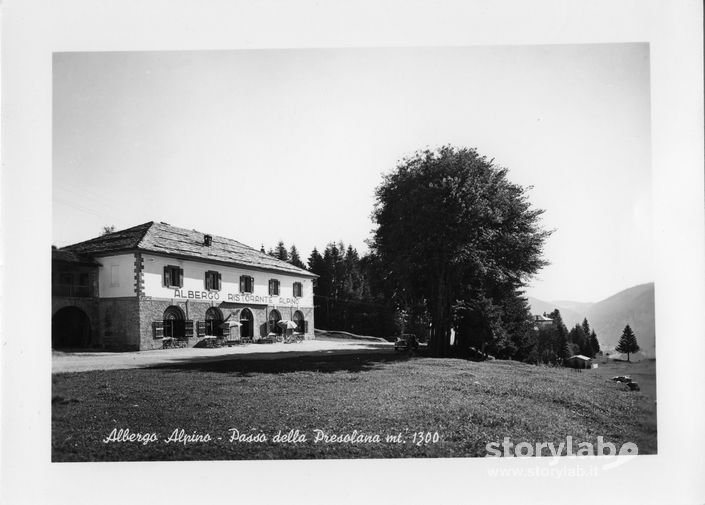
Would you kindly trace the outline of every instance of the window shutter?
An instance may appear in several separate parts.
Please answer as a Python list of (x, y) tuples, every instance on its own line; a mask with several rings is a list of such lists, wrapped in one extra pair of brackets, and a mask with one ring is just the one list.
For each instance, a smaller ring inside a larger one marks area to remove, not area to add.
[(182, 268), (178, 268), (178, 287), (182, 287), (183, 285), (183, 270)]
[(210, 290), (211, 289), (210, 282), (210, 276), (208, 271), (206, 271), (204, 275), (204, 286), (206, 290)]
[(268, 294), (271, 295), (272, 295), (273, 289), (272, 285), (272, 281), (271, 278), (268, 282)]
[(251, 293), (254, 292), (254, 277), (250, 276), (250, 290), (249, 290)]
[(204, 337), (206, 333), (206, 326), (205, 321), (198, 321), (197, 324), (197, 335), (200, 339), (200, 337)]
[(168, 266), (164, 266), (163, 271), (163, 284), (166, 288), (167, 287), (171, 286), (170, 271)]
[(221, 290), (222, 280), (221, 273), (217, 273), (217, 290)]
[(164, 334), (163, 329), (163, 322), (161, 321), (154, 321), (152, 324), (153, 332), (153, 336), (155, 339), (159, 338), (163, 338)]
[(305, 333), (309, 333), (309, 323), (308, 321), (304, 321), (304, 331)]
[(240, 276), (240, 291), (242, 294), (245, 290), (245, 278), (244, 276)]
[(275, 280), (275, 293), (274, 293), (277, 297), (279, 294), (280, 282), (277, 280)]
[(185, 323), (185, 337), (188, 338), (192, 338), (194, 335), (194, 329), (193, 320), (186, 320)]

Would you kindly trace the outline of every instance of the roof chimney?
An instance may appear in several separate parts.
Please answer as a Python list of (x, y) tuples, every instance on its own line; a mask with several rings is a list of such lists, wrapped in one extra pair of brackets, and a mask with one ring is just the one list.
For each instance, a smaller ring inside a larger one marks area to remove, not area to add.
[(205, 234), (204, 237), (204, 245), (207, 246), (211, 246), (212, 242), (212, 236), (208, 234)]

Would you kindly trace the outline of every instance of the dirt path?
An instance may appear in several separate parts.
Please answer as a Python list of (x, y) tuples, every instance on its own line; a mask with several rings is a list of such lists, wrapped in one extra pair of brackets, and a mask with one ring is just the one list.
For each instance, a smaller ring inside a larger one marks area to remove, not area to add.
[(310, 340), (295, 344), (257, 344), (209, 349), (205, 348), (193, 348), (141, 351), (133, 352), (54, 352), (52, 358), (52, 373), (79, 372), (94, 370), (104, 370), (142, 368), (163, 364), (193, 361), (204, 362), (234, 359), (269, 359), (288, 358), (315, 353), (343, 354), (387, 351), (394, 352), (393, 343), (386, 343), (351, 341), (327, 341)]

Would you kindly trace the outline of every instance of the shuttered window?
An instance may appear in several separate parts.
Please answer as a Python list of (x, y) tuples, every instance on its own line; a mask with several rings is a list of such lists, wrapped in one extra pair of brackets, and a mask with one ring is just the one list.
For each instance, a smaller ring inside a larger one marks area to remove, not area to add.
[(303, 290), (302, 285), (303, 284), (299, 282), (295, 282), (293, 285), (293, 296), (296, 297), (302, 297)]
[(172, 266), (164, 266), (163, 283), (164, 287), (183, 287), (183, 269), (177, 266)]
[(269, 282), (269, 295), (276, 296), (280, 295), (279, 294), (279, 290), (280, 284), (279, 280), (275, 279), (270, 279)]
[(154, 321), (152, 324), (153, 332), (153, 336), (155, 339), (162, 338), (164, 337), (164, 333), (163, 322), (161, 321)]
[(206, 334), (206, 322), (204, 321), (198, 321), (197, 324), (197, 337), (201, 338), (205, 336)]
[(254, 286), (254, 279), (252, 276), (248, 276), (242, 275), (244, 276), (240, 276), (240, 293), (252, 293)]
[(221, 273), (214, 271), (205, 271), (205, 277), (204, 282), (206, 290), (217, 290), (217, 291), (221, 290)]
[(185, 326), (185, 337), (188, 338), (192, 338), (194, 335), (194, 321), (192, 320), (186, 320), (185, 322), (184, 320)]

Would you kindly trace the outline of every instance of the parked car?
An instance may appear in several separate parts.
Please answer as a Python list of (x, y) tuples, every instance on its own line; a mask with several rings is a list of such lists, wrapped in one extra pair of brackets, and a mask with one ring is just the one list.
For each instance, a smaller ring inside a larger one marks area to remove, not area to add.
[(398, 351), (417, 350), (419, 347), (418, 338), (413, 334), (403, 334), (396, 338), (395, 345), (395, 350)]

